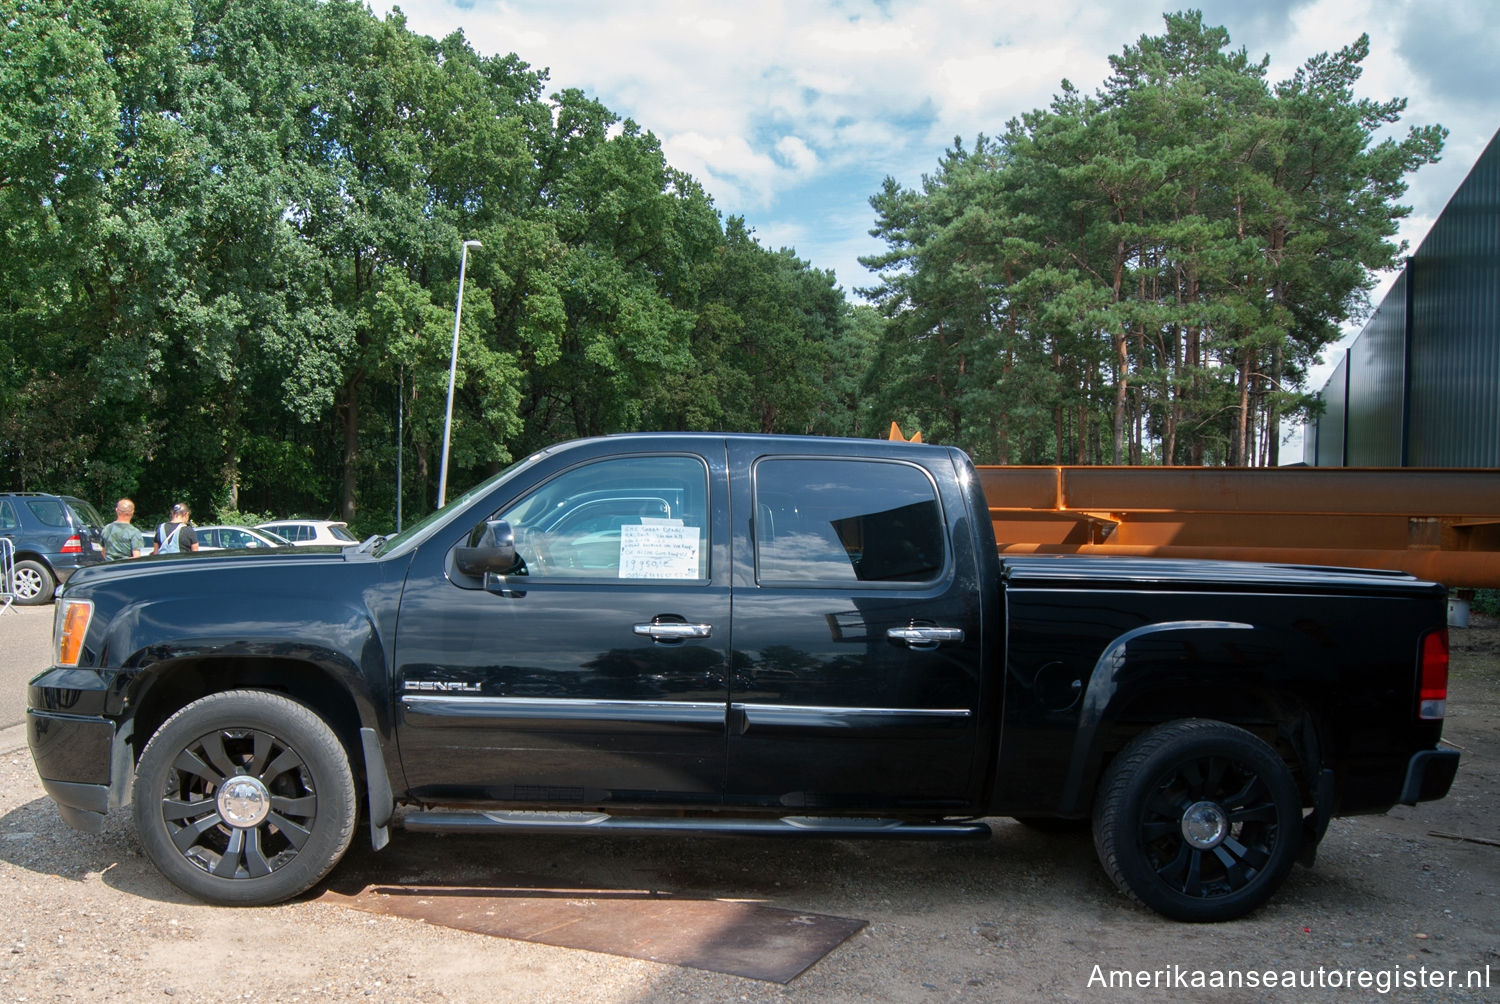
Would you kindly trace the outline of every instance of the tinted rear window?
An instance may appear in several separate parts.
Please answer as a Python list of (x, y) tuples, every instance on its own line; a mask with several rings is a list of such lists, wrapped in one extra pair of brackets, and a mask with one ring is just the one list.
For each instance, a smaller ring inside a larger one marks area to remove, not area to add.
[(932, 481), (920, 468), (902, 463), (845, 460), (773, 459), (757, 465), (755, 532), (758, 574), (760, 581), (883, 582), (912, 582), (933, 580), (942, 572), (945, 559), (945, 533), (941, 510)]
[(67, 503), (73, 511), (79, 522), (101, 529), (108, 521), (104, 520), (92, 504), (85, 500), (71, 497), (64, 497)]

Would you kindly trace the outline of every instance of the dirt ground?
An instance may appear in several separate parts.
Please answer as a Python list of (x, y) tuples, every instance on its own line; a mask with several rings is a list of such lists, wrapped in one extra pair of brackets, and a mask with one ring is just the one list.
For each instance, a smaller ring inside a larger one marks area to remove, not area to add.
[[(1455, 630), (1447, 738), (1464, 751), (1458, 780), (1448, 799), (1375, 817), (1335, 820), (1313, 870), (1299, 867), (1268, 906), (1241, 922), (1197, 926), (1172, 923), (1128, 904), (1101, 873), (1088, 836), (1048, 836), (996, 819), (993, 839), (973, 844), (620, 837), (437, 837), (397, 832), (385, 858), (357, 845), (335, 875), (415, 861), (473, 885), (494, 874), (549, 875), (558, 887), (665, 890), (679, 898), (752, 901), (792, 910), (865, 919), (869, 924), (787, 985), (461, 932), (411, 920), (366, 914), (312, 898), (265, 909), (213, 909), (186, 898), (157, 875), (143, 857), (123, 815), (97, 837), (68, 830), (40, 789), (19, 728), (0, 732), (0, 1000), (240, 1001), (767, 1001), (1224, 1000), (1500, 1000), (1500, 626)], [(1230, 980), (1249, 972), (1313, 982), (1297, 989), (1197, 989), (1191, 981)], [(1462, 985), (1471, 969), (1488, 979), (1488, 988)], [(1152, 988), (1121, 989), (1123, 970)]]

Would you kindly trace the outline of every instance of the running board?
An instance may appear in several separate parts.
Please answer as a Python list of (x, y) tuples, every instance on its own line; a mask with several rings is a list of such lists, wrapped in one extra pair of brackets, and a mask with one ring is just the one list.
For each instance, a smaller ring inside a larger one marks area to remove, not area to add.
[(919, 823), (880, 818), (815, 817), (745, 818), (694, 818), (615, 816), (592, 812), (500, 811), (424, 811), (408, 814), (401, 823), (406, 830), (417, 832), (510, 832), (525, 833), (576, 832), (662, 833), (737, 836), (821, 836), (847, 838), (948, 839), (988, 839), (992, 834), (988, 824), (972, 821)]

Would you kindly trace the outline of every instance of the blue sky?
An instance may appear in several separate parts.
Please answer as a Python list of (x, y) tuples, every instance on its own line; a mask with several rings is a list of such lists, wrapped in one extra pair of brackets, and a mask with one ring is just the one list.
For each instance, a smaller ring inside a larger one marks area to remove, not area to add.
[[(700, 180), (723, 214), (743, 215), (766, 247), (790, 247), (817, 267), (831, 269), (849, 293), (873, 281), (856, 259), (883, 249), (868, 233), (874, 221), (868, 201), (888, 175), (907, 187), (918, 185), (955, 138), (1000, 133), (1009, 119), (1049, 103), (1064, 78), (1090, 93), (1108, 76), (1107, 56), (1162, 28), (1163, 3), (1053, 0), (1020, 4), (1007, 0), (749, 0), (737, 3), (643, 0), (606, 4), (584, 0), (407, 0), (399, 5), (413, 31), (440, 37), (460, 28), (475, 49), (487, 55), (514, 52), (534, 67), (549, 69), (552, 88), (577, 87), (659, 136), (669, 162)], [(1372, 41), (1357, 95), (1376, 100), (1409, 99), (1400, 132), (1409, 125), (1439, 123), (1451, 129), (1443, 161), (1414, 174), (1405, 202), (1415, 208), (1402, 233), (1414, 249), (1500, 125), (1500, 61), (1493, 57), (1498, 34), (1487, 3), (1469, 0), (1197, 0), (1206, 22), (1227, 27), (1233, 45), (1270, 59), (1269, 79), (1284, 80), (1308, 57), (1348, 45), (1366, 31)], [(1342, 353), (1331, 349), (1311, 380), (1319, 387)]]

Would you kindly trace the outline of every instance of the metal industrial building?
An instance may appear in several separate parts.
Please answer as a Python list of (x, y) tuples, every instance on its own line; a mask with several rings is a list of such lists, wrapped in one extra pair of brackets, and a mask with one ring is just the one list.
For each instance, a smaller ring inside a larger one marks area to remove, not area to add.
[(1320, 393), (1325, 413), (1304, 429), (1304, 462), (1315, 466), (1500, 468), (1500, 136), (1493, 138)]

